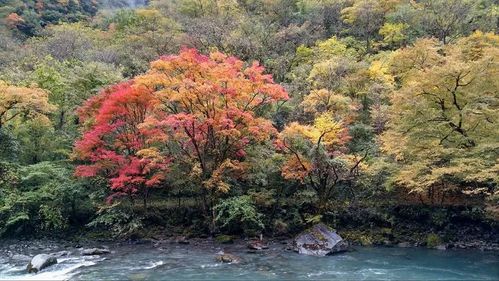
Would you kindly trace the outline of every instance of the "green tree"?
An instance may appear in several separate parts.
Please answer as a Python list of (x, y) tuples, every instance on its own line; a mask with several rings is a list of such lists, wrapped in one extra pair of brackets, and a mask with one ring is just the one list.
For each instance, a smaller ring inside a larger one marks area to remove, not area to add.
[(61, 233), (69, 227), (87, 219), (93, 211), (92, 206), (88, 204), (88, 192), (85, 187), (73, 180), (71, 167), (60, 163), (41, 162), (37, 164), (21, 167), (10, 166), (10, 170), (14, 175), (8, 185), (0, 183), (0, 236), (16, 235), (29, 233), (33, 235), (55, 231)]
[(74, 124), (77, 119), (74, 110), (86, 100), (97, 93), (104, 86), (120, 81), (122, 78), (121, 74), (113, 67), (107, 64), (94, 62), (88, 63), (84, 63), (77, 61), (64, 61), (60, 62), (48, 57), (35, 66), (32, 75), (32, 80), (42, 88), (48, 90), (50, 101), (57, 105), (58, 108), (54, 122), (56, 129), (61, 130), (66, 126)]
[(407, 39), (407, 35), (405, 34), (408, 27), (408, 25), (403, 23), (390, 23), (386, 22), (381, 28), (380, 27), (379, 34), (383, 36), (383, 43), (384, 43), (389, 46), (394, 47), (403, 45), (403, 44)]
[(344, 8), (341, 12), (344, 21), (353, 27), (353, 33), (361, 37), (365, 42), (366, 52), (371, 52), (372, 39), (375, 39), (380, 28), (383, 24), (385, 15), (389, 12), (393, 10), (400, 1), (394, 0), (354, 0), (352, 6)]

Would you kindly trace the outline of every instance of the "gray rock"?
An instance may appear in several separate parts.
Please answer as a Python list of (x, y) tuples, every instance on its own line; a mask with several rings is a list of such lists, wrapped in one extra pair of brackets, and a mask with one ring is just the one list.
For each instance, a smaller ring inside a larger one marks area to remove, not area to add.
[(226, 253), (222, 251), (218, 253), (215, 259), (219, 262), (226, 263), (231, 263), (236, 264), (241, 262), (241, 259), (238, 257), (232, 254)]
[(253, 250), (262, 250), (270, 248), (262, 241), (258, 240), (251, 240), (247, 245), (248, 249)]
[(176, 243), (181, 244), (190, 244), (190, 241), (184, 236), (179, 236), (181, 237), (177, 237), (176, 242)]
[(393, 243), (389, 240), (384, 240), (383, 243), (383, 245), (389, 247), (393, 246)]
[(55, 264), (57, 264), (57, 259), (54, 257), (50, 255), (46, 254), (40, 254), (33, 257), (33, 258), (29, 263), (27, 266), (27, 271), (30, 273), (34, 272), (35, 273), (40, 271), (43, 269)]
[(305, 231), (298, 235), (293, 242), (293, 250), (301, 254), (317, 256), (321, 256), (330, 255), (336, 253), (343, 252), (347, 251), (349, 246), (347, 242), (341, 238), (338, 234), (325, 225), (320, 223)]
[(443, 244), (439, 245), (438, 244), (435, 248), (435, 249), (440, 250), (447, 250), (447, 245)]
[(81, 252), (82, 255), (98, 255), (107, 254), (111, 253), (111, 251), (107, 249), (103, 248), (93, 248), (89, 249), (83, 249)]
[(404, 248), (409, 248), (414, 246), (409, 242), (401, 242), (397, 244), (397, 247)]

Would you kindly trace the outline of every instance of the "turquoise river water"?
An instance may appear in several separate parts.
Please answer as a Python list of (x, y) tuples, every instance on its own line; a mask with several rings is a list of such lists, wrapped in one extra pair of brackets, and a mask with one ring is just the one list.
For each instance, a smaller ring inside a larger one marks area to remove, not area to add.
[[(499, 280), (499, 253), (474, 250), (452, 250), (442, 251), (419, 248), (372, 248), (358, 247), (353, 251), (332, 256), (322, 257), (303, 256), (287, 250), (285, 245), (275, 244), (268, 250), (256, 253), (248, 253), (243, 245), (224, 246), (215, 244), (191, 245), (168, 244), (158, 245), (108, 245), (112, 251), (110, 255), (94, 256), (80, 256), (78, 249), (73, 249), (71, 255), (57, 259), (59, 263), (36, 274), (29, 274), (25, 272), (26, 261), (15, 259), (4, 254), (0, 259), (0, 280), (129, 280), (133, 281), (146, 280)], [(214, 257), (221, 249), (241, 257), (240, 264), (222, 264), (217, 262)], [(38, 253), (36, 251), (21, 253), (29, 256)]]

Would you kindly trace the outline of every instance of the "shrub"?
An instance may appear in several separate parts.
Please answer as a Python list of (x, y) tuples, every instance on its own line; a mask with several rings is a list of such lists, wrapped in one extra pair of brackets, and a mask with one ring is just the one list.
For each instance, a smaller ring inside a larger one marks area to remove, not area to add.
[(246, 234), (263, 229), (264, 225), (262, 221), (263, 215), (259, 213), (248, 195), (244, 195), (223, 200), (214, 207), (216, 214), (215, 221), (221, 228), (231, 232), (237, 232), (244, 231)]
[(289, 229), (289, 227), (287, 223), (279, 219), (274, 221), (273, 232), (274, 234), (281, 235), (288, 233)]
[(0, 236), (7, 235), (37, 234), (43, 232), (59, 231), (68, 229), (71, 221), (79, 223), (92, 214), (87, 194), (86, 187), (75, 181), (72, 177), (72, 169), (66, 165), (48, 162), (42, 162), (38, 164), (14, 168), (13, 165), (5, 166), (1, 173), (6, 176), (5, 181), (0, 180)]
[(434, 248), (439, 245), (442, 244), (442, 240), (441, 239), (438, 235), (434, 233), (429, 233), (426, 240), (426, 244), (428, 248)]
[(113, 236), (120, 238), (132, 238), (138, 235), (139, 230), (143, 228), (143, 222), (144, 218), (138, 215), (125, 207), (120, 203), (116, 203), (112, 205), (107, 205), (101, 208), (98, 212), (98, 216), (87, 225), (88, 226), (93, 228), (105, 230), (109, 230)]
[(47, 205), (45, 204), (41, 204), (39, 210), (39, 215), (42, 221), (41, 228), (45, 230), (65, 230), (68, 226), (68, 218), (62, 213), (61, 209), (56, 206)]

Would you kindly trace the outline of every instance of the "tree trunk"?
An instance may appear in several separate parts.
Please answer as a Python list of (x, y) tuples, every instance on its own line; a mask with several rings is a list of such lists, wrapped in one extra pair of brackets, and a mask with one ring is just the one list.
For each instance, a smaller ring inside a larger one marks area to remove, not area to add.
[(278, 191), (276, 198), (276, 201), (272, 209), (272, 211), (270, 215), (270, 222), (272, 223), (273, 219), (274, 221), (275, 214), (280, 203), (281, 195), (284, 189), (282, 186)]
[(366, 37), (366, 53), (368, 53), (368, 55), (371, 51), (370, 48), (371, 50), (370, 45), (371, 45), (370, 41), (370, 37), (368, 34)]
[(210, 199), (210, 204), (209, 206), (211, 210), (211, 217), (210, 230), (211, 234), (214, 234), (216, 230), (216, 213), (214, 208), (215, 202), (215, 192), (212, 190), (209, 195)]
[(64, 110), (61, 110), (59, 116), (59, 118), (57, 128), (60, 130), (62, 130), (63, 126), (64, 126), (65, 112)]
[(147, 202), (148, 196), (148, 189), (149, 188), (145, 187), (144, 188), (143, 203), (144, 213), (147, 214), (148, 208)]

